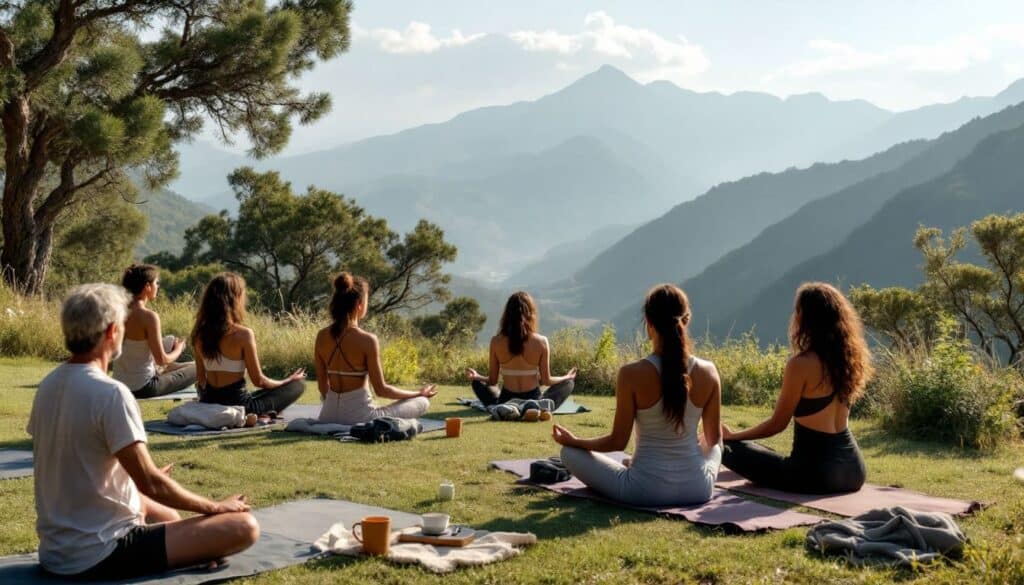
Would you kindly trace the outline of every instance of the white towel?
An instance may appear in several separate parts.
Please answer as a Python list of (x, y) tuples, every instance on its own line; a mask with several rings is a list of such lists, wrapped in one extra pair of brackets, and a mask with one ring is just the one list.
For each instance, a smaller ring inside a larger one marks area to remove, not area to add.
[[(536, 536), (530, 533), (490, 532), (478, 531), (474, 541), (463, 547), (436, 546), (420, 543), (398, 543), (398, 532), (393, 532), (389, 553), (384, 557), (396, 563), (411, 564), (419, 564), (428, 570), (437, 573), (445, 573), (450, 572), (461, 566), (473, 566), (487, 564), (504, 560), (520, 554), (520, 547), (536, 544)], [(351, 531), (345, 528), (344, 524), (339, 522), (334, 525), (312, 545), (314, 551), (349, 556), (359, 556), (363, 554), (362, 546), (352, 535)], [(418, 527), (406, 530), (413, 532), (418, 531)]]
[(206, 429), (216, 429), (235, 428), (244, 426), (245, 422), (244, 408), (240, 406), (227, 406), (209, 403), (195, 402), (187, 402), (168, 411), (167, 419), (169, 423), (178, 426), (186, 427), (190, 425), (199, 425)]

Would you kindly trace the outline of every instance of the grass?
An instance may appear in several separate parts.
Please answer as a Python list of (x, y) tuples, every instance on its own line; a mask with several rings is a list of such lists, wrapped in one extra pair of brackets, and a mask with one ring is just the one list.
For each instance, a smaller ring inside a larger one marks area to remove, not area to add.
[[(1024, 532), (1024, 487), (1012, 481), (1011, 470), (1024, 463), (1024, 447), (1015, 443), (988, 454), (889, 437), (873, 420), (855, 420), (852, 425), (866, 457), (871, 482), (898, 485), (936, 495), (992, 501), (990, 508), (961, 522), (976, 548), (964, 563), (946, 565), (921, 572), (852, 569), (839, 561), (823, 560), (804, 551), (804, 528), (764, 534), (735, 534), (517, 486), (507, 474), (487, 469), (490, 460), (555, 454), (548, 424), (490, 422), (453, 402), (469, 389), (443, 386), (432, 407), (432, 416), (466, 415), (462, 438), (454, 440), (427, 434), (411, 442), (386, 445), (342, 444), (331, 440), (275, 433), (229, 438), (191, 439), (153, 435), (149, 446), (159, 464), (175, 462), (174, 477), (193, 490), (215, 498), (244, 491), (258, 508), (294, 499), (323, 496), (346, 499), (414, 512), (448, 509), (456, 521), (482, 528), (534, 532), (541, 541), (521, 556), (506, 562), (438, 577), (413, 567), (397, 567), (376, 559), (329, 559), (258, 576), (243, 582), (260, 584), (365, 582), (386, 583), (654, 583), (917, 583), (1010, 582), (1021, 574), (1021, 536)], [(24, 429), (36, 384), (54, 364), (34, 358), (0, 359), (0, 448), (26, 448), (31, 445)], [(0, 504), (4, 509), (0, 530), (0, 554), (24, 553), (36, 549), (32, 478), (0, 481)], [(614, 403), (610, 396), (580, 397), (594, 412), (558, 419), (580, 433), (590, 437), (608, 428)], [(734, 426), (749, 426), (768, 413), (763, 407), (726, 407), (724, 420)], [(458, 494), (453, 502), (441, 504), (434, 499), (440, 479), (453, 479)], [(143, 402), (144, 418), (160, 417), (171, 404)], [(768, 442), (785, 450), (791, 437), (785, 434)], [(316, 402), (315, 387), (310, 383), (303, 402)]]

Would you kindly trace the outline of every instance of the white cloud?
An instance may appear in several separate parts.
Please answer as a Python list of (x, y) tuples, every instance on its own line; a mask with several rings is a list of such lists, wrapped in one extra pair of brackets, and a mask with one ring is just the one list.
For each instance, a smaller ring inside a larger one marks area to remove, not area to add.
[(819, 39), (810, 41), (807, 46), (815, 55), (810, 58), (797, 61), (785, 66), (767, 77), (771, 79), (782, 77), (806, 78), (829, 74), (889, 68), (908, 73), (955, 74), (974, 66), (992, 61), (996, 52), (1004, 48), (1024, 48), (1024, 25), (1010, 24), (989, 26), (977, 31), (963, 34), (931, 44), (914, 44), (900, 45), (882, 50), (866, 50), (833, 40)]
[(423, 54), (432, 53), (444, 48), (465, 46), (485, 36), (485, 33), (477, 33), (466, 36), (458, 29), (453, 29), (448, 37), (441, 38), (434, 35), (429, 24), (413, 21), (407, 25), (404, 31), (386, 28), (380, 28), (371, 30), (363, 29), (357, 25), (352, 28), (355, 38), (369, 38), (376, 42), (379, 48), (386, 52), (394, 54)]
[(682, 80), (703, 72), (709, 68), (709, 61), (700, 45), (690, 43), (683, 35), (673, 39), (668, 39), (651, 30), (620, 24), (604, 11), (587, 13), (583, 23), (583, 31), (576, 33), (565, 33), (552, 30), (536, 31), (524, 30), (512, 32), (508, 36), (525, 50), (535, 52), (542, 51), (568, 55), (588, 53), (607, 59), (620, 60), (631, 64), (635, 76), (644, 81), (655, 79)]

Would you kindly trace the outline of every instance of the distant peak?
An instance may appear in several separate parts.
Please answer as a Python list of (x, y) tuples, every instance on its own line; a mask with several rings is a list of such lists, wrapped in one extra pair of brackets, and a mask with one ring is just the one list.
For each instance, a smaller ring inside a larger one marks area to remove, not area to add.
[(998, 98), (1011, 99), (1014, 101), (1019, 101), (1024, 100), (1024, 77), (1012, 83), (997, 95)]
[(639, 85), (634, 79), (621, 70), (611, 65), (605, 64), (596, 70), (580, 78), (573, 85), (584, 83), (588, 84), (593, 83), (599, 83), (603, 85), (614, 84), (620, 84)]

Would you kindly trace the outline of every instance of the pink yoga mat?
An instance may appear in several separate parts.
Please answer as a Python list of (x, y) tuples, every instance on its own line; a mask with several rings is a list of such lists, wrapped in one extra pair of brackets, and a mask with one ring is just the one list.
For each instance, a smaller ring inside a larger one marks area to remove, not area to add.
[(739, 497), (717, 489), (707, 503), (685, 507), (636, 507), (609, 500), (589, 489), (576, 478), (558, 484), (535, 484), (528, 481), (531, 459), (521, 460), (494, 461), (490, 464), (495, 468), (518, 475), (520, 483), (546, 489), (563, 495), (593, 499), (617, 506), (682, 518), (694, 523), (715, 526), (729, 526), (745, 531), (753, 531), (788, 528), (798, 526), (815, 524), (821, 521), (819, 517), (790, 510), (773, 507)]
[(983, 505), (976, 501), (965, 501), (931, 496), (900, 488), (879, 486), (866, 483), (858, 492), (830, 495), (798, 494), (755, 485), (723, 466), (720, 471), (716, 486), (732, 491), (794, 504), (843, 516), (857, 516), (873, 509), (900, 506), (910, 509), (927, 512), (944, 512), (953, 515), (962, 515), (969, 514), (981, 509)]

